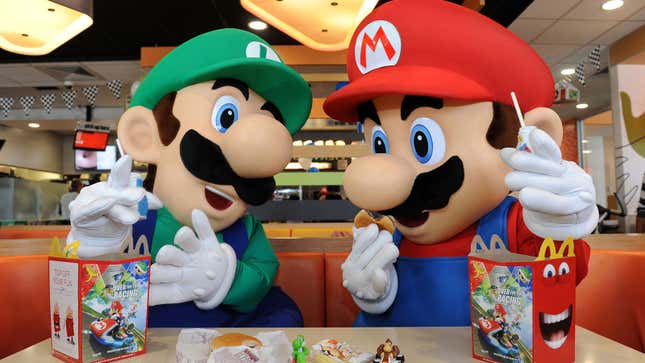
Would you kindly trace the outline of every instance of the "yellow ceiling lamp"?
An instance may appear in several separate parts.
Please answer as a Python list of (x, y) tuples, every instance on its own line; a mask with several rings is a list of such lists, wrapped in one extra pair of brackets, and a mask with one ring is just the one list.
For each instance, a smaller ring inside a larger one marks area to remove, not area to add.
[(0, 0), (0, 47), (10, 52), (31, 56), (48, 54), (93, 24), (92, 13), (92, 0)]
[(353, 32), (362, 19), (370, 13), (379, 0), (240, 0), (241, 4), (246, 10), (305, 45), (313, 49), (323, 51), (335, 51), (347, 49)]

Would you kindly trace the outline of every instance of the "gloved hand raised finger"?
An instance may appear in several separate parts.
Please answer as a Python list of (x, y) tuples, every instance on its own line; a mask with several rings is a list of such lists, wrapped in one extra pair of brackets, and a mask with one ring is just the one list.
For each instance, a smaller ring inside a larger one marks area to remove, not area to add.
[(585, 195), (581, 198), (578, 194), (566, 195), (559, 195), (546, 191), (530, 187), (520, 190), (519, 199), (524, 209), (554, 215), (560, 215), (575, 214), (580, 212), (594, 205), (587, 202)]
[(392, 243), (392, 236), (387, 230), (383, 230), (379, 232), (377, 237), (373, 242), (358, 258), (356, 263), (359, 269), (364, 269), (368, 265), (387, 243)]
[(561, 152), (560, 148), (550, 135), (541, 129), (535, 128), (529, 134), (529, 140), (534, 154), (546, 160), (549, 160), (554, 162), (558, 162), (562, 160)]
[(106, 196), (114, 198), (117, 202), (117, 204), (128, 206), (134, 206), (139, 202), (146, 196), (146, 192), (143, 188), (137, 187), (126, 187), (119, 189), (114, 189), (106, 188), (103, 194)]
[(174, 266), (170, 265), (165, 265), (157, 263), (153, 263), (151, 267), (150, 272), (150, 283), (175, 283), (180, 282), (183, 276), (183, 271), (181, 267)]
[(505, 183), (508, 188), (513, 191), (519, 191), (527, 187), (530, 187), (550, 192), (555, 194), (564, 195), (583, 191), (584, 185), (581, 185), (580, 179), (580, 175), (564, 175), (559, 177), (555, 177), (541, 174), (530, 173), (526, 172), (515, 171), (506, 175), (505, 179)]
[(161, 248), (157, 254), (156, 259), (156, 263), (181, 267), (188, 265), (190, 262), (190, 257), (183, 251), (172, 245), (166, 245)]
[(219, 242), (211, 226), (207, 216), (202, 210), (194, 209), (191, 215), (192, 219), (193, 227), (200, 241), (209, 241), (209, 247), (212, 247), (212, 251), (218, 255), (222, 253)]
[(107, 217), (116, 222), (120, 224), (127, 225), (133, 225), (139, 220), (139, 216), (138, 212), (130, 207), (123, 206), (123, 205), (116, 204), (107, 212)]
[(122, 189), (128, 187), (130, 183), (130, 176), (132, 168), (132, 159), (129, 155), (125, 155), (120, 158), (114, 165), (108, 177), (107, 184), (108, 188), (118, 189)]
[(192, 229), (186, 226), (179, 229), (174, 238), (174, 244), (181, 247), (186, 253), (194, 253), (200, 250), (201, 246), (201, 242), (200, 241), (195, 234)]
[(70, 220), (73, 225), (81, 227), (87, 222), (90, 222), (100, 216), (104, 215), (115, 205), (116, 201), (114, 198), (104, 197), (100, 197), (85, 204), (81, 204), (80, 201), (73, 201), (70, 205)]
[(522, 171), (553, 176), (560, 176), (565, 172), (566, 168), (562, 163), (546, 159), (535, 154), (517, 150), (513, 148), (503, 148), (500, 153), (502, 159), (508, 166), (517, 171)]

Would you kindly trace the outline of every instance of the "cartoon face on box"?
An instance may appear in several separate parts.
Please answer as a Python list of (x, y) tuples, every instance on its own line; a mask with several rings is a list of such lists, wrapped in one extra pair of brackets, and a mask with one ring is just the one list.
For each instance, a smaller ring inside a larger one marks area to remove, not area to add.
[(565, 361), (570, 362), (574, 361), (575, 323), (575, 258), (573, 254), (573, 241), (569, 239), (560, 246), (557, 252), (553, 241), (548, 240), (544, 242), (535, 263), (534, 278), (534, 306), (533, 310), (534, 332), (534, 357), (548, 357), (548, 361), (555, 362)]

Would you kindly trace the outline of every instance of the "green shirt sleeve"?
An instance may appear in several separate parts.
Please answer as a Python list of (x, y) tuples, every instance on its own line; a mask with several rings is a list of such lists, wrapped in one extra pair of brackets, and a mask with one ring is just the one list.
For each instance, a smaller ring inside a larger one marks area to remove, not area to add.
[(238, 256), (236, 272), (232, 286), (223, 302), (226, 305), (239, 312), (248, 312), (254, 310), (270, 289), (279, 266), (279, 262), (268, 240), (261, 224), (258, 220), (251, 216), (244, 216), (244, 220), (249, 238), (249, 243), (247, 248), (242, 257)]

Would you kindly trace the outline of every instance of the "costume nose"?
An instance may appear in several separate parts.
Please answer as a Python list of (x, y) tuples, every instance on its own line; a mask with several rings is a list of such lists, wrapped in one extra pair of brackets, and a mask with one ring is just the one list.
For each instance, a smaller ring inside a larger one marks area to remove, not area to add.
[(271, 117), (263, 115), (253, 115), (238, 119), (228, 130), (220, 145), (227, 160), (235, 173), (244, 178), (260, 178), (272, 176), (283, 170), (291, 158), (292, 146), (291, 136), (283, 124)]
[(391, 209), (404, 202), (410, 193), (416, 176), (416, 172), (409, 162), (399, 157), (388, 154), (377, 154), (355, 159), (346, 170), (344, 178), (344, 189), (349, 199), (356, 205), (361, 208), (375, 211)]

